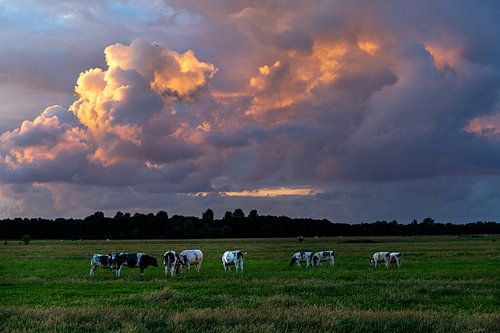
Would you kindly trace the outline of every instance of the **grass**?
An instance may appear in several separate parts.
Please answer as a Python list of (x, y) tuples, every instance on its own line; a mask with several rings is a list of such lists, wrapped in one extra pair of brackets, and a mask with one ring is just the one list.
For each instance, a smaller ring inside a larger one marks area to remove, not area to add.
[[(374, 237), (370, 239), (332, 238), (306, 239), (302, 244), (295, 239), (240, 239), (173, 241), (156, 240), (140, 241), (83, 242), (35, 241), (27, 245), (10, 242), (0, 245), (0, 331), (91, 332), (113, 331), (132, 332), (158, 331), (195, 332), (201, 331), (224, 332), (328, 331), (343, 332), (496, 332), (500, 331), (500, 299), (498, 290), (500, 273), (500, 247), (491, 236), (478, 238), (434, 237)], [(91, 253), (130, 252), (145, 252), (160, 258), (165, 250), (180, 250), (188, 248), (201, 248), (206, 256), (200, 274), (184, 272), (175, 278), (165, 277), (162, 268), (148, 268), (144, 277), (135, 269), (122, 269), (122, 279), (115, 279), (109, 270), (97, 270), (95, 278), (88, 277)], [(337, 265), (333, 268), (326, 266), (310, 269), (290, 268), (288, 263), (293, 252), (308, 249), (335, 249)], [(405, 255), (401, 269), (370, 268), (368, 262), (371, 253), (380, 250), (401, 251)], [(244, 273), (223, 272), (220, 256), (226, 249), (241, 249), (248, 252)]]

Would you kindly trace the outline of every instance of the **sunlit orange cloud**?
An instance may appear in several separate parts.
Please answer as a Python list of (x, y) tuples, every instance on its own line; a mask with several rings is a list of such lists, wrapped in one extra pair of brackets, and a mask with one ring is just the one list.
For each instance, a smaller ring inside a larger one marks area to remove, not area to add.
[(432, 44), (424, 45), (426, 49), (433, 58), (436, 68), (440, 71), (444, 71), (447, 69), (457, 70), (461, 58), (460, 55), (461, 51), (457, 48), (448, 48)]
[(205, 85), (208, 79), (213, 77), (216, 73), (218, 69), (211, 64), (202, 62), (197, 59), (193, 51), (189, 50), (181, 55), (174, 51), (168, 51), (168, 53), (177, 63), (181, 70), (176, 74), (172, 73), (172, 69), (166, 67), (163, 71), (155, 72), (155, 76), (152, 85), (153, 90), (160, 94), (167, 88), (177, 92), (182, 95), (190, 94), (200, 87)]
[(62, 136), (56, 144), (50, 145), (40, 145), (16, 148), (11, 149), (8, 154), (4, 159), (4, 163), (12, 169), (15, 169), (24, 164), (34, 163), (42, 161), (49, 161), (54, 160), (62, 154), (72, 154), (81, 151), (86, 151), (90, 149), (89, 144), (85, 142), (85, 135), (79, 128), (73, 128)]
[(372, 41), (364, 40), (360, 40), (357, 42), (357, 46), (362, 50), (371, 55), (373, 55), (377, 53), (380, 48), (380, 46), (376, 43)]
[[(309, 99), (311, 90), (321, 84), (329, 84), (337, 78), (342, 67), (343, 57), (347, 56), (350, 47), (346, 42), (319, 40), (314, 42), (313, 52), (309, 54), (295, 53), (284, 56), (285, 60), (279, 59), (271, 64), (259, 66), (257, 75), (249, 79), (249, 84), (252, 90), (253, 102), (246, 114), (258, 118), (272, 110), (287, 108), (299, 102)], [(293, 109), (289, 111), (272, 114), (275, 123), (285, 121), (293, 114)]]
[(317, 41), (315, 41), (312, 59), (313, 63), (319, 64), (319, 73), (317, 73), (311, 78), (312, 80), (310, 86), (311, 88), (317, 85), (318, 80), (327, 83), (332, 81), (336, 78), (341, 65), (341, 58), (348, 52), (348, 46), (345, 42)]
[(265, 188), (250, 190), (234, 191), (222, 192), (221, 194), (226, 196), (237, 197), (269, 197), (292, 196), (313, 196), (319, 194), (323, 192), (321, 189), (309, 187), (301, 187), (297, 188), (291, 187), (278, 187), (274, 188)]
[(465, 129), (466, 132), (475, 134), (480, 136), (489, 137), (494, 137), (498, 138), (500, 135), (500, 113), (489, 116), (478, 117), (471, 120), (468, 125)]

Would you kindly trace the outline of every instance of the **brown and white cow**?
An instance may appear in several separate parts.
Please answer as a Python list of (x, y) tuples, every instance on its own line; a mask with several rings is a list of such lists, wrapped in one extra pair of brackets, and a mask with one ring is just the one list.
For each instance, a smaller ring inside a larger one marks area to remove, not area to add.
[(190, 250), (185, 250), (179, 253), (178, 257), (177, 268), (178, 269), (183, 267), (187, 267), (189, 272), (192, 265), (194, 265), (196, 269), (197, 272), (199, 273), (203, 259), (203, 254), (201, 250), (197, 249), (194, 249)]

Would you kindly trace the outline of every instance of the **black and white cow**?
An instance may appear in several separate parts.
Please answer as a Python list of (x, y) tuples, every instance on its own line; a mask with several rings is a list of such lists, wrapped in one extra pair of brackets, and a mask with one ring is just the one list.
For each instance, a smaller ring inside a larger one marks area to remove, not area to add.
[(384, 262), (386, 268), (390, 267), (389, 266), (390, 258), (390, 253), (388, 252), (375, 252), (373, 255), (371, 260), (370, 261), (370, 265), (373, 267), (377, 267), (378, 263)]
[(225, 251), (222, 257), (222, 262), (224, 270), (225, 272), (227, 268), (230, 271), (230, 267), (234, 265), (237, 272), (239, 268), (243, 273), (244, 257), (245, 254), (246, 256), (246, 251), (244, 254), (241, 250), (238, 250), (234, 251)]
[(320, 265), (324, 261), (329, 262), (331, 266), (335, 266), (335, 262), (334, 251), (330, 250), (326, 251), (320, 251), (313, 254), (312, 259), (312, 266), (316, 266)]
[(197, 249), (192, 249), (194, 250), (185, 250), (179, 253), (178, 257), (177, 270), (182, 267), (187, 267), (190, 273), (190, 269), (191, 265), (194, 265), (198, 273), (199, 273), (203, 259), (203, 255), (202, 251)]
[(166, 274), (167, 276), (170, 271), (171, 276), (174, 277), (177, 272), (178, 266), (179, 257), (177, 253), (174, 251), (166, 251), (163, 256), (162, 259), (163, 263), (165, 267), (165, 276)]
[(101, 268), (109, 268), (112, 272), (112, 264), (111, 259), (112, 255), (110, 254), (93, 254), (91, 258), (91, 261), (90, 276), (94, 276), (95, 272), (95, 271), (98, 267)]
[(391, 252), (389, 255), (389, 260), (390, 264), (396, 264), (398, 268), (399, 268), (402, 263), (402, 253), (400, 252)]
[(301, 261), (302, 263), (304, 262), (306, 263), (306, 267), (308, 267), (311, 265), (311, 261), (313, 253), (311, 252), (296, 252), (295, 255), (294, 253), (290, 262), (290, 266), (294, 266), (296, 263), (300, 268), (301, 266)]
[(153, 257), (147, 255), (143, 253), (120, 253), (112, 255), (112, 266), (116, 273), (116, 277), (120, 277), (122, 267), (126, 266), (130, 268), (140, 268), (141, 275), (144, 275), (144, 271), (148, 266), (158, 267), (157, 259)]

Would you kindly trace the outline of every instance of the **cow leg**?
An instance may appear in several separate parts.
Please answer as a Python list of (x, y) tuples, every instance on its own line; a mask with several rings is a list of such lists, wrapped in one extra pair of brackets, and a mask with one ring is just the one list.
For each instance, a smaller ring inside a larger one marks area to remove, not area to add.
[(187, 264), (189, 274), (190, 272), (190, 268), (191, 266), (189, 262)]
[(90, 271), (90, 276), (94, 276), (95, 271), (96, 267), (97, 266), (92, 265)]
[(244, 261), (241, 261), (240, 264), (240, 269), (242, 273), (243, 271)]
[(117, 278), (120, 278), (121, 274), (121, 271), (123, 266), (120, 266), (118, 270), (115, 272), (117, 273), (115, 273)]
[(145, 268), (142, 266), (140, 266), (141, 276), (144, 276), (144, 272)]
[(296, 262), (299, 267), (302, 267), (299, 260), (296, 261)]
[(199, 273), (201, 268), (202, 262), (203, 261), (200, 261), (197, 266), (197, 272)]

